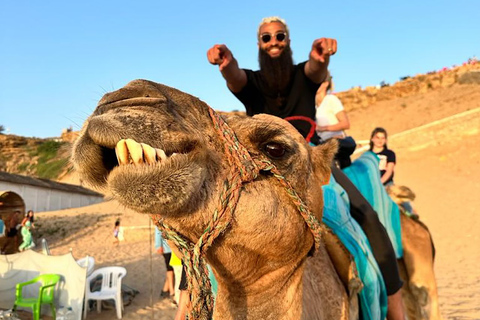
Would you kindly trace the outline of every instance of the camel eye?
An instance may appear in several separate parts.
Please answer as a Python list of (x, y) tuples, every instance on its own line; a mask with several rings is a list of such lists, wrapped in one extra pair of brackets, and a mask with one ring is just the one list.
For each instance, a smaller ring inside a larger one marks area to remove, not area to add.
[(286, 152), (286, 149), (284, 145), (278, 143), (272, 142), (270, 142), (264, 146), (264, 150), (266, 154), (272, 158), (277, 159), (278, 159), (284, 156)]

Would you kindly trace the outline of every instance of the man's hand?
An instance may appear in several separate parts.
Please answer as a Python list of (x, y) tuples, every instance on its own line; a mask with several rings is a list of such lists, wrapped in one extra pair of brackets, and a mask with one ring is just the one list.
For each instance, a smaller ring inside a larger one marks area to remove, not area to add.
[(231, 52), (226, 46), (222, 44), (223, 45), (215, 45), (207, 51), (207, 57), (209, 62), (214, 65), (219, 65), (220, 71), (221, 71), (233, 60), (233, 56)]
[(164, 252), (164, 248), (163, 247), (159, 247), (157, 250), (158, 255), (159, 254), (162, 254), (162, 256)]
[(325, 63), (330, 56), (335, 54), (337, 50), (337, 43), (336, 39), (326, 38), (319, 38), (321, 39), (317, 39), (313, 42), (312, 49), (310, 55), (311, 59), (323, 63)]

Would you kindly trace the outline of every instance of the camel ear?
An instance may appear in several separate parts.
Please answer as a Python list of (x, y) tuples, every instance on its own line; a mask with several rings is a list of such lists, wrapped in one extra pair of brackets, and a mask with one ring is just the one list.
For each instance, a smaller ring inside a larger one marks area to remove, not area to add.
[(312, 159), (313, 163), (314, 173), (319, 180), (322, 185), (328, 184), (330, 179), (331, 167), (334, 157), (338, 150), (338, 143), (336, 139), (329, 139), (326, 143), (316, 146), (312, 148)]

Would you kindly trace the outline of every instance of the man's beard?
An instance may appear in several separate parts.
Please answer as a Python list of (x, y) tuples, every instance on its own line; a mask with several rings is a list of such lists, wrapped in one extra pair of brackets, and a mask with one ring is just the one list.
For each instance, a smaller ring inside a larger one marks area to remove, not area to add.
[(259, 49), (259, 54), (260, 74), (273, 94), (285, 96), (290, 82), (294, 67), (291, 48), (287, 44), (278, 58), (271, 58), (266, 51)]

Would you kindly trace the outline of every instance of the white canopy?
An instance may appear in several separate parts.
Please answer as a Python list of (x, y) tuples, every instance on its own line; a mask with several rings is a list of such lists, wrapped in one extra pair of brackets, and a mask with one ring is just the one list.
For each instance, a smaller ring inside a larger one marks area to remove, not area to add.
[[(17, 283), (28, 281), (41, 274), (57, 274), (61, 275), (61, 280), (58, 285), (55, 293), (56, 305), (57, 310), (60, 306), (67, 307), (71, 307), (75, 314), (77, 320), (81, 320), (83, 300), (85, 291), (86, 269), (79, 266), (71, 253), (60, 256), (43, 255), (32, 250), (28, 250), (20, 253), (8, 255), (0, 255), (0, 307), (6, 309), (12, 309), (15, 299), (15, 289)], [(24, 296), (31, 297), (36, 297), (38, 294), (38, 284), (25, 287)], [(52, 313), (47, 305), (42, 308), (42, 314), (48, 315)]]

